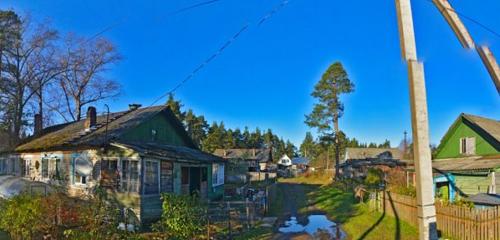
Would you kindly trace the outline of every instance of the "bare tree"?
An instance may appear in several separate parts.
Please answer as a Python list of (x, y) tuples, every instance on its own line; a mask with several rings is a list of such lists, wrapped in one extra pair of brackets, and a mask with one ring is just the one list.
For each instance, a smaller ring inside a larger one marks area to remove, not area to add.
[(104, 99), (115, 97), (119, 94), (119, 84), (115, 81), (107, 78), (103, 75), (108, 69), (109, 66), (119, 61), (121, 58), (113, 44), (105, 39), (89, 40), (72, 35), (68, 35), (65, 40), (63, 53), (61, 57), (61, 63), (64, 71), (58, 78), (58, 85), (62, 93), (59, 100), (52, 101), (51, 108), (67, 121), (70, 120), (77, 121), (82, 118), (82, 110), (85, 105), (100, 101)]
[[(35, 28), (32, 28), (30, 23), (29, 18), (23, 18), (18, 31), (20, 37), (16, 38), (10, 47), (2, 50), (2, 84), (1, 86), (4, 100), (6, 105), (4, 115), (4, 121), (8, 126), (13, 141), (17, 141), (21, 137), (21, 132), (26, 125), (25, 117), (26, 115), (25, 108), (40, 87), (41, 87), (54, 77), (40, 77), (47, 74), (47, 69), (38, 67), (42, 65), (36, 61), (44, 61), (38, 57), (44, 54), (44, 49), (57, 39), (57, 32), (42, 24)], [(34, 84), (35, 79), (41, 80), (40, 84)]]

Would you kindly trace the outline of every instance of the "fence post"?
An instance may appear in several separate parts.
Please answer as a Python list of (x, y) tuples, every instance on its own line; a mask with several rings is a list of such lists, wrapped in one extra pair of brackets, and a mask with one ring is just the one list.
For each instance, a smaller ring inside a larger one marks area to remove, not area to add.
[(232, 239), (232, 235), (231, 222), (230, 205), (230, 203), (228, 200), (227, 205), (228, 221), (228, 227), (229, 235), (229, 239)]
[(250, 215), (249, 202), (247, 197), (245, 200), (246, 213), (247, 225), (247, 229), (250, 229)]
[(207, 225), (207, 239), (210, 240), (210, 217), (209, 212), (210, 204), (210, 200), (208, 200), (207, 205), (206, 211)]

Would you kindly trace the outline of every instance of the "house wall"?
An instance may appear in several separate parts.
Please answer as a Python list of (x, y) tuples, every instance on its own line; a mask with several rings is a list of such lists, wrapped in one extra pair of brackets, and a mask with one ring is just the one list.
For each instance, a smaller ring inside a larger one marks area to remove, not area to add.
[[(131, 129), (125, 133), (119, 138), (130, 141), (149, 142), (157, 142), (172, 145), (183, 146), (187, 146), (189, 145), (181, 136), (177, 129), (173, 126), (171, 122), (166, 116), (160, 114), (147, 121), (146, 121), (135, 128)], [(152, 130), (156, 131), (156, 137), (153, 137)]]
[(488, 189), (488, 187), (491, 183), (491, 178), (488, 176), (466, 176), (454, 175), (455, 179), (455, 183), (458, 188), (463, 192), (466, 194), (468, 194), (487, 193)]
[(477, 133), (470, 127), (463, 122), (460, 122), (456, 128), (455, 128), (445, 143), (441, 143), (440, 149), (439, 150), (435, 157), (437, 159), (451, 158), (462, 157), (460, 153), (460, 138), (467, 137), (475, 137), (476, 145), (476, 155), (484, 155), (499, 154), (500, 152), (495, 149), (490, 143), (485, 140), (482, 136)]
[(208, 175), (208, 185), (210, 190), (208, 191), (208, 195), (209, 199), (213, 200), (218, 199), (223, 197), (224, 193), (224, 184), (216, 186), (213, 186), (213, 177), (212, 173), (213, 165), (211, 164), (207, 167)]
[(20, 160), (18, 155), (12, 155), (6, 154), (4, 155), (0, 155), (0, 175), (12, 175), (19, 176), (21, 173), (21, 168), (22, 168)]

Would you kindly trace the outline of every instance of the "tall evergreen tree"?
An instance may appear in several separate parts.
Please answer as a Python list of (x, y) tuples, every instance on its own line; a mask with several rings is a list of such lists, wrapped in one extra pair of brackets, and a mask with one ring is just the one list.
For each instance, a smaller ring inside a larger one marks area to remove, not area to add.
[(300, 146), (300, 152), (303, 157), (312, 158), (310, 159), (315, 158), (316, 148), (316, 144), (312, 135), (311, 132), (306, 132), (306, 135), (301, 145)]
[(168, 96), (168, 100), (167, 100), (166, 104), (178, 119), (182, 122), (184, 122), (185, 118), (185, 112), (182, 112), (182, 109), (181, 109), (183, 106), (180, 100), (176, 100), (174, 97), (174, 94), (170, 93)]
[(311, 95), (319, 101), (314, 106), (313, 111), (308, 115), (306, 117), (305, 123), (311, 127), (317, 128), (319, 132), (326, 136), (330, 136), (334, 138), (336, 148), (335, 155), (336, 166), (335, 177), (337, 178), (339, 175), (340, 145), (338, 120), (342, 115), (344, 110), (344, 106), (340, 99), (341, 94), (346, 94), (354, 91), (354, 85), (350, 80), (345, 70), (340, 62), (336, 62), (331, 65), (322, 76), (319, 82), (315, 85), (314, 90)]

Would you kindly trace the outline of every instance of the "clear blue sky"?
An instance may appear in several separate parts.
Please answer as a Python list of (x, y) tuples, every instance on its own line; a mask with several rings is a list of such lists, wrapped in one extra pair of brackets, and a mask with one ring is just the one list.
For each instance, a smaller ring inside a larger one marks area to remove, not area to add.
[[(123, 85), (123, 94), (111, 104), (113, 110), (125, 109), (130, 102), (148, 105), (157, 97), (174, 86), (217, 49), (247, 22), (250, 27), (221, 55), (177, 91), (176, 96), (197, 113), (205, 115), (209, 121), (223, 121), (230, 127), (271, 128), (277, 133), (299, 145), (308, 129), (303, 122), (305, 114), (311, 110), (313, 102), (310, 92), (323, 71), (334, 61), (341, 61), (356, 85), (356, 92), (344, 97), (345, 113), (339, 125), (350, 136), (365, 142), (381, 142), (387, 138), (395, 146), (402, 138), (404, 130), (410, 131), (409, 93), (406, 66), (401, 59), (394, 1), (369, 1), (291, 0), (286, 7), (260, 26), (255, 25), (259, 18), (278, 4), (281, 0), (224, 0), (170, 17), (165, 17), (174, 10), (199, 2), (194, 0), (164, 1), (104, 1), (100, 0), (78, 1), (56, 0), (47, 1), (1, 0), (0, 7), (30, 13), (35, 20), (50, 19), (54, 27), (63, 33), (72, 32), (89, 37), (121, 19), (125, 22), (103, 35), (115, 42), (124, 58), (109, 74)], [(500, 99), (488, 74), (476, 53), (463, 49), (438, 11), (428, 0), (412, 0), (419, 58), (425, 62), (425, 68), (429, 108), (431, 143), (437, 143), (460, 112), (465, 112), (500, 119)], [(457, 10), (500, 32), (500, 4), (499, 0), (463, 1), (450, 1)], [(500, 59), (500, 39), (468, 21), (464, 21), (476, 42), (488, 44), (495, 55)]]

